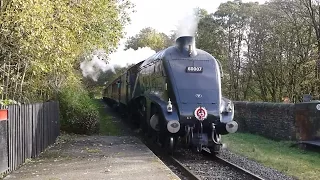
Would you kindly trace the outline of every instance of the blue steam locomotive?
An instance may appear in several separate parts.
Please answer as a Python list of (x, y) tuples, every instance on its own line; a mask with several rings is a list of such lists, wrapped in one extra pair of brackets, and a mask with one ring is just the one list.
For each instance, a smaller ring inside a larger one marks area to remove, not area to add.
[(178, 142), (183, 144), (197, 151), (201, 151), (204, 147), (209, 149), (213, 153), (218, 153), (222, 148), (221, 136), (230, 133), (235, 133), (238, 128), (238, 124), (233, 120), (234, 114), (234, 106), (231, 100), (222, 97), (221, 86), (222, 69), (219, 61), (208, 53), (195, 47), (195, 38), (191, 36), (182, 36), (177, 39), (175, 45), (160, 51), (147, 59), (142, 61), (131, 67), (111, 83), (106, 86), (103, 93), (103, 97), (107, 104), (127, 113), (128, 120), (139, 125), (148, 136), (153, 137), (169, 152), (173, 153)]

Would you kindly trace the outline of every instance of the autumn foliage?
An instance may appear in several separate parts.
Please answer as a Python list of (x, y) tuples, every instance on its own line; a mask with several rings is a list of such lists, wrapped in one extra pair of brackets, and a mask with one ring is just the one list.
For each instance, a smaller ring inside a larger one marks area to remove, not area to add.
[(84, 88), (83, 78), (80, 69), (80, 65), (81, 57), (85, 56), (97, 49), (102, 49), (108, 54), (114, 51), (118, 45), (119, 41), (124, 35), (123, 28), (130, 20), (128, 14), (133, 5), (126, 0), (118, 0), (114, 1), (104, 0), (98, 0), (94, 1), (88, 0), (0, 0), (0, 89), (2, 104), (42, 102), (49, 100), (59, 100), (60, 104), (61, 126), (63, 130), (79, 133), (83, 133), (87, 134), (96, 132), (98, 120), (98, 110)]
[(0, 82), (2, 89), (2, 99), (14, 99), (20, 102), (26, 102), (41, 101), (55, 98), (55, 95), (64, 87), (71, 85), (80, 84), (81, 74), (79, 66), (80, 57), (89, 53), (96, 49), (103, 49), (108, 53), (114, 51), (123, 35), (123, 26), (129, 22), (127, 11), (133, 6), (128, 1), (124, 0), (115, 1), (103, 0), (94, 1), (82, 0), (4, 0), (0, 0)]

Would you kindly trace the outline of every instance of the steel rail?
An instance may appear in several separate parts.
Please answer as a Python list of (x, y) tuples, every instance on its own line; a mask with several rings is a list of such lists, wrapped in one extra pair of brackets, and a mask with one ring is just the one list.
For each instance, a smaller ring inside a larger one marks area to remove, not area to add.
[(175, 167), (178, 167), (180, 171), (183, 171), (184, 176), (188, 177), (188, 180), (201, 180), (201, 178), (200, 178), (195, 174), (191, 171), (179, 161), (175, 158), (171, 156), (169, 156), (171, 163), (175, 165)]
[(222, 163), (228, 166), (238, 170), (238, 171), (243, 172), (248, 175), (252, 177), (254, 179), (261, 180), (265, 180), (264, 178), (260, 177), (260, 176), (253, 173), (233, 163), (223, 158), (218, 156), (219, 155), (215, 155), (213, 156), (209, 150), (205, 149), (203, 149), (203, 152), (207, 154), (210, 154), (213, 159), (214, 157), (214, 161), (215, 160), (221, 161), (219, 162)]

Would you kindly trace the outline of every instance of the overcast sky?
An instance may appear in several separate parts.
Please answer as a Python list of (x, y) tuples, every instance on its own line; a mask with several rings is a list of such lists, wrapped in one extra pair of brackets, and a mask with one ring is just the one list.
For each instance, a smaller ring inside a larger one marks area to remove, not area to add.
[[(227, 0), (129, 0), (135, 4), (135, 8), (136, 12), (131, 15), (131, 24), (126, 27), (125, 30), (127, 33), (126, 37), (133, 36), (139, 32), (142, 29), (146, 27), (150, 27), (154, 28), (159, 31), (164, 33), (169, 34), (171, 30), (174, 30), (180, 19), (186, 16), (193, 8), (198, 7), (205, 9), (210, 13), (215, 12), (220, 4), (229, 1)], [(121, 40), (121, 42), (118, 51), (111, 56), (110, 64), (117, 64), (123, 66), (129, 63), (136, 63), (152, 55), (154, 51), (148, 48), (144, 48), (140, 50), (136, 51), (131, 50), (127, 51), (123, 51), (124, 45), (126, 38)], [(267, 0), (243, 0), (243, 2), (256, 2), (263, 3)]]
[[(220, 4), (229, 1), (227, 0), (129, 0), (136, 5), (135, 8), (136, 12), (131, 15), (132, 23), (126, 27), (126, 31), (130, 37), (136, 34), (143, 28), (149, 26), (154, 28), (161, 32), (168, 33), (175, 28), (175, 24), (177, 24), (179, 20), (184, 17), (186, 13), (191, 11), (193, 8), (198, 7), (205, 9), (210, 13), (215, 12)], [(243, 0), (243, 2), (255, 2), (264, 3), (266, 0)]]

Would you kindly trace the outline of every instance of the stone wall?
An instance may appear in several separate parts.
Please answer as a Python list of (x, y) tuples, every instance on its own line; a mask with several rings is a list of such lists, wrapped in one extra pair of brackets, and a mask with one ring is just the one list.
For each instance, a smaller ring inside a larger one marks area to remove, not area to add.
[(258, 102), (234, 102), (235, 106), (235, 115), (234, 119), (238, 122), (239, 126), (239, 132), (247, 132), (264, 136), (265, 137), (276, 140), (296, 140), (295, 111), (295, 104), (274, 103)]

